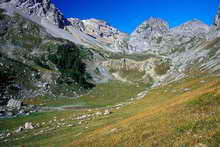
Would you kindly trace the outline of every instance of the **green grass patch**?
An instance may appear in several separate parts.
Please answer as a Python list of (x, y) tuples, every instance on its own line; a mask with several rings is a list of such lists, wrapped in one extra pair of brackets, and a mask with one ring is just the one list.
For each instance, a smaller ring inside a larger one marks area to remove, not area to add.
[(210, 106), (216, 105), (220, 105), (220, 95), (219, 95), (215, 93), (207, 93), (209, 94), (205, 94), (200, 97), (197, 99), (190, 101), (187, 106), (190, 107), (198, 108)]

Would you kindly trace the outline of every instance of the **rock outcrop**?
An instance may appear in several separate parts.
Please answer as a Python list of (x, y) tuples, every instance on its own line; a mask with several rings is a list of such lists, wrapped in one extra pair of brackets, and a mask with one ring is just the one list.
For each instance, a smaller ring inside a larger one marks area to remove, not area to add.
[(68, 22), (60, 11), (56, 8), (54, 4), (52, 4), (50, 0), (10, 0), (10, 3), (15, 6), (15, 7), (24, 11), (28, 14), (31, 15), (35, 15), (41, 17), (46, 17), (51, 23), (56, 25), (60, 28), (64, 28), (64, 26), (68, 24)]
[(73, 26), (77, 29), (92, 37), (97, 40), (102, 42), (113, 49), (121, 51), (120, 50), (116, 44), (119, 44), (119, 42), (123, 42), (124, 39), (128, 38), (128, 34), (122, 32), (115, 28), (105, 21), (100, 20), (96, 19), (92, 19), (82, 20), (75, 18), (68, 18), (68, 19)]
[(132, 33), (128, 42), (129, 46), (129, 51), (136, 52), (147, 52), (157, 54), (170, 54), (170, 52), (174, 52), (177, 50), (181, 50), (182, 48), (187, 49), (188, 49), (196, 45), (197, 42), (203, 41), (207, 39), (207, 34), (209, 31), (209, 26), (205, 24), (198, 20), (193, 20), (185, 23), (177, 27), (169, 29), (167, 22), (163, 21), (164, 20), (154, 18), (150, 18), (150, 19), (146, 21), (142, 24)]
[(156, 43), (160, 43), (162, 39), (162, 36), (169, 31), (169, 28), (168, 23), (161, 19), (155, 18), (149, 18), (151, 19), (147, 20), (139, 26), (136, 29), (131, 35), (128, 42), (129, 46), (129, 50), (130, 50), (133, 52), (138, 52), (147, 51), (151, 49), (152, 48), (152, 44)]

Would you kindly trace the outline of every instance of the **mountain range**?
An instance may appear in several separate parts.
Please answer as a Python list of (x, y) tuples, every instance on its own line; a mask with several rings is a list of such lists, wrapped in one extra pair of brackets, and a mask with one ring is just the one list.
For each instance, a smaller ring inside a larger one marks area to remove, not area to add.
[[(220, 44), (219, 40), (220, 34), (220, 8), (219, 8), (212, 26), (208, 26), (199, 20), (195, 19), (173, 28), (170, 28), (168, 23), (161, 19), (152, 17), (145, 21), (140, 25), (130, 34), (122, 32), (112, 26), (106, 21), (94, 19), (81, 20), (77, 18), (65, 18), (59, 9), (49, 0), (4, 0), (0, 2), (1, 14), (1, 18), (0, 22), (1, 30), (1, 67), (5, 73), (2, 77), (3, 88), (2, 93), (6, 99), (13, 97), (17, 98), (34, 97), (41, 95), (64, 96), (88, 87), (114, 79), (131, 82), (133, 80), (123, 76), (123, 69), (144, 73), (135, 82), (140, 81), (144, 81), (155, 86), (177, 80), (187, 76), (194, 71), (201, 72), (218, 73), (220, 70), (220, 54), (219, 50)], [(79, 89), (75, 90), (71, 84), (77, 84)], [(65, 87), (68, 92), (63, 92), (59, 87)], [(16, 72), (11, 69), (19, 67)], [(15, 92), (9, 92), (11, 88)], [(68, 56), (69, 51), (72, 56)], [(29, 80), (24, 82), (24, 78)], [(10, 80), (13, 84), (8, 83)]]
[(220, 43), (220, 6), (217, 12), (212, 25), (210, 26), (197, 19), (190, 20), (176, 27), (171, 28), (165, 20), (159, 18), (151, 17), (142, 23), (130, 34), (122, 32), (104, 20), (99, 20), (94, 18), (83, 20), (76, 18), (65, 18), (61, 11), (49, 0), (0, 0), (0, 146), (74, 146), (79, 147), (96, 146), (155, 147), (170, 147), (174, 146), (189, 147), (219, 147), (220, 141)]

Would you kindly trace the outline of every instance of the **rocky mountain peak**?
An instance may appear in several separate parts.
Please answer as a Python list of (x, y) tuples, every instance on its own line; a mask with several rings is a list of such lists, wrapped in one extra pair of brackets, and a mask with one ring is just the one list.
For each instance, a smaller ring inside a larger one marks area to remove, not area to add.
[(138, 26), (134, 32), (135, 33), (150, 32), (148, 33), (154, 32), (165, 33), (169, 31), (169, 27), (167, 22), (161, 19), (157, 18), (151, 17), (139, 26)]
[(96, 19), (94, 18), (90, 18), (92, 19), (81, 20), (85, 23), (90, 23), (91, 24), (92, 23), (105, 26), (111, 26), (112, 27), (109, 23), (103, 20)]
[(214, 22), (215, 27), (216, 26), (220, 26), (220, 5), (219, 7), (216, 14)]
[(75, 29), (76, 27), (76, 29), (81, 31), (81, 32), (85, 31), (85, 28), (84, 24), (80, 19), (76, 18), (68, 18), (68, 20)]
[(205, 35), (209, 32), (209, 28), (210, 29), (208, 25), (197, 19), (193, 19), (193, 20), (187, 22), (177, 27), (171, 29), (171, 33), (180, 34), (183, 36), (183, 35), (187, 36), (192, 35), (194, 36)]
[(138, 51), (139, 52), (148, 50), (153, 47), (150, 45), (155, 42), (160, 42), (163, 35), (169, 32), (169, 26), (167, 22), (161, 19), (151, 17), (151, 18), (147, 20), (139, 26), (136, 29), (131, 35), (128, 42), (129, 46), (129, 50), (133, 51), (131, 52), (135, 52)]
[(128, 36), (126, 35), (128, 34), (119, 31), (119, 30), (110, 25), (108, 22), (102, 20), (92, 19), (86, 19), (88, 20), (83, 20), (83, 21), (85, 28), (86, 33), (94, 37), (102, 40), (106, 42), (111, 43), (115, 41), (113, 40), (121, 39)]
[(64, 28), (65, 25), (69, 23), (68, 22), (60, 11), (60, 10), (56, 8), (54, 4), (51, 3), (51, 0), (9, 0), (5, 2), (8, 2), (15, 7), (24, 11), (28, 14), (31, 15), (35, 15), (41, 17), (46, 17), (50, 23), (51, 21), (51, 23), (56, 25), (60, 28)]
[(107, 22), (105, 21), (92, 18), (90, 19), (82, 20), (75, 18), (68, 18), (68, 19), (73, 26), (77, 29), (100, 41), (105, 43), (111, 45), (116, 41), (118, 40), (122, 40), (128, 36), (127, 34), (120, 31), (112, 26)]

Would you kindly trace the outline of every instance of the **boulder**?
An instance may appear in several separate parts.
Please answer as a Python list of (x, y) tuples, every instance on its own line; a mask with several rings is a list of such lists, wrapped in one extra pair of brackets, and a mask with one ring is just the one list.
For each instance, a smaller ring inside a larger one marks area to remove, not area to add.
[(20, 110), (22, 105), (22, 101), (13, 99), (11, 99), (8, 101), (7, 108), (11, 109), (15, 109)]
[(24, 126), (24, 129), (34, 129), (34, 128), (31, 122), (26, 122)]
[(20, 127), (16, 130), (15, 129), (15, 133), (17, 133), (21, 132), (24, 128), (22, 126)]
[(15, 115), (11, 112), (6, 112), (6, 115), (8, 116), (12, 116)]
[(102, 112), (96, 112), (97, 117), (98, 115), (102, 115)]
[(106, 109), (104, 113), (104, 115), (108, 115), (111, 114), (110, 110)]

